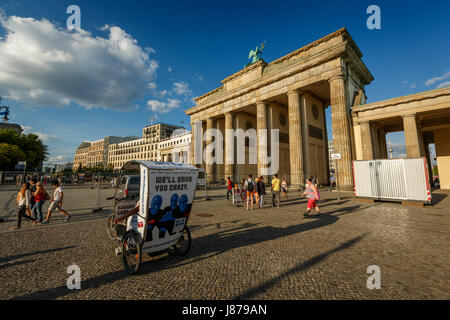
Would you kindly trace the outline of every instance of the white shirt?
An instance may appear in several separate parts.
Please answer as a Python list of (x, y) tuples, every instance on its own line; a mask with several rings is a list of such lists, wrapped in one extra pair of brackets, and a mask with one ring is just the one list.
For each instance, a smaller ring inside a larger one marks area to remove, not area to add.
[(62, 198), (61, 199), (61, 194), (63, 191), (61, 187), (59, 187), (55, 189), (53, 197), (53, 201), (58, 203), (61, 202)]
[(27, 190), (26, 190), (24, 195), (20, 195), (19, 200), (19, 206), (21, 206), (25, 204), (28, 208), (30, 205), (31, 193), (29, 189)]

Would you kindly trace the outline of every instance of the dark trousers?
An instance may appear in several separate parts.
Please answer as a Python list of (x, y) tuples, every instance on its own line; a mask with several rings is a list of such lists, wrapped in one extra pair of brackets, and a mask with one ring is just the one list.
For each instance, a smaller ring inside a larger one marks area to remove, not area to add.
[(229, 195), (231, 194), (232, 196), (232, 190), (227, 190), (227, 200), (229, 200)]
[(272, 189), (272, 203), (274, 207), (275, 205), (275, 198), (277, 198), (277, 205), (279, 208), (280, 204), (280, 192), (281, 194), (280, 190), (276, 191), (273, 191)]
[(27, 220), (34, 220), (26, 214), (26, 205), (23, 205), (19, 207), (17, 213), (17, 227), (20, 228), (21, 226), (22, 218), (26, 219)]

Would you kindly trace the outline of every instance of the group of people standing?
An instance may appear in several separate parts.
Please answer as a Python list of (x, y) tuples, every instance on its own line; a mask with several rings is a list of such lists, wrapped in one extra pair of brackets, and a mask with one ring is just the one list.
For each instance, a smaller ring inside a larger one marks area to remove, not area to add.
[[(17, 202), (18, 206), (17, 215), (17, 223), (15, 227), (10, 228), (10, 230), (17, 230), (21, 228), (22, 219), (33, 222), (34, 227), (37, 223), (42, 224), (48, 224), (50, 220), (53, 211), (58, 211), (66, 216), (66, 221), (70, 220), (70, 215), (62, 207), (63, 195), (63, 191), (58, 180), (53, 180), (52, 185), (55, 189), (52, 198), (47, 192), (43, 183), (38, 181), (34, 178), (29, 181), (23, 182), (17, 196)], [(44, 202), (51, 200), (47, 213), (46, 219), (44, 221), (42, 211)]]
[[(253, 204), (256, 203), (259, 208), (263, 208), (264, 202), (264, 197), (266, 190), (266, 186), (263, 175), (255, 180), (254, 181), (251, 174), (249, 174), (247, 179), (242, 179), (242, 184), (243, 192), (246, 192), (246, 210), (253, 210)], [(311, 210), (315, 209), (318, 214), (320, 213), (318, 205), (318, 200), (321, 198), (318, 190), (318, 182), (316, 178), (311, 177), (306, 181), (305, 188), (305, 192), (301, 195), (307, 197), (308, 201), (307, 208), (304, 214), (305, 217), (309, 216)], [(277, 174), (274, 174), (271, 182), (272, 200), (272, 207), (280, 207), (281, 198), (288, 199), (288, 185), (285, 178), (279, 179)], [(233, 183), (229, 176), (227, 179), (227, 200), (229, 200), (229, 196), (234, 188)]]

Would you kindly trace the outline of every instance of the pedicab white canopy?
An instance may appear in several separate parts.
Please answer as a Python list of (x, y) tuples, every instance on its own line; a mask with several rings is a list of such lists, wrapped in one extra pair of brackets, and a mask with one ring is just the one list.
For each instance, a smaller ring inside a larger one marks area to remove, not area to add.
[(133, 161), (129, 161), (124, 164), (121, 169), (123, 171), (135, 171), (139, 170), (141, 165), (149, 169), (162, 170), (182, 169), (189, 170), (198, 170), (198, 168), (194, 167), (194, 166), (183, 163), (167, 162), (160, 162), (144, 161), (137, 160)]
[(198, 168), (184, 163), (140, 161), (129, 161), (122, 166), (121, 171), (140, 171), (140, 185), (139, 214), (129, 218), (127, 224), (127, 230), (133, 230), (139, 234), (141, 238), (143, 252), (146, 253), (159, 251), (172, 246), (177, 243), (181, 232), (187, 223), (193, 203), (198, 175)]

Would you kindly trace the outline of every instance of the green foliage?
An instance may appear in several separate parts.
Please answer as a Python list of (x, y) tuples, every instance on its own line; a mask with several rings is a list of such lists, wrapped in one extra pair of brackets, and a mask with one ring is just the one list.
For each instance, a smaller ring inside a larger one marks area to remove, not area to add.
[(19, 134), (14, 130), (0, 130), (0, 170), (15, 170), (18, 161), (27, 161), (27, 170), (34, 170), (46, 159), (47, 151), (47, 146), (43, 144), (39, 137), (33, 134), (23, 135), (24, 134)]

